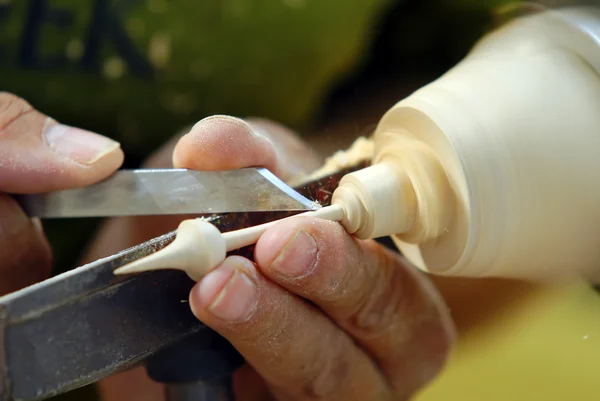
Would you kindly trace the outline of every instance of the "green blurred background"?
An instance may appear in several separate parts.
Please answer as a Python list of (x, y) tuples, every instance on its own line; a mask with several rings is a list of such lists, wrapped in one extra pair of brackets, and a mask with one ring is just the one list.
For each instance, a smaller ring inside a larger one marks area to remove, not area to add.
[[(64, 123), (81, 127), (113, 137), (121, 142), (126, 155), (126, 167), (134, 167), (178, 131), (204, 117), (214, 113), (265, 117), (284, 123), (300, 132), (313, 132), (327, 122), (338, 103), (368, 93), (364, 88), (392, 82), (409, 81), (414, 74), (426, 80), (435, 78), (464, 56), (473, 43), (495, 23), (499, 7), (518, 2), (514, 0), (255, 0), (197, 1), (193, 0), (19, 0), (0, 2), (0, 88), (23, 97), (40, 110)], [(98, 223), (94, 220), (46, 223), (46, 231), (55, 250), (57, 272), (72, 268), (89, 237), (85, 234)], [(63, 396), (58, 399), (92, 399), (92, 388), (85, 388)]]

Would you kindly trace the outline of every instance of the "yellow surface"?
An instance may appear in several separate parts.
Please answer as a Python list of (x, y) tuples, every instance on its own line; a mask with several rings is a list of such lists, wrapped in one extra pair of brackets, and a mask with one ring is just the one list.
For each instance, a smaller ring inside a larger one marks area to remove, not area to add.
[(439, 285), (456, 317), (460, 337), (458, 346), (444, 374), (418, 397), (415, 401), (534, 401), (600, 400), (600, 295), (583, 282), (557, 288), (537, 288), (520, 283), (508, 282), (490, 282), (475, 290), (477, 283), (456, 281)]

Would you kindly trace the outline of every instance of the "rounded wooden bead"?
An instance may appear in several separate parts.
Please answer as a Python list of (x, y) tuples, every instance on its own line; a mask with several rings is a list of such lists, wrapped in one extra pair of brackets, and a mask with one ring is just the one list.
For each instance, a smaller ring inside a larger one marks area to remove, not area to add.
[(226, 258), (226, 242), (221, 233), (214, 225), (203, 219), (190, 219), (182, 222), (178, 227), (174, 241), (163, 249), (115, 270), (114, 274), (128, 274), (154, 270), (168, 269), (183, 270), (193, 281), (199, 281), (211, 270), (220, 264)]
[(226, 242), (218, 228), (205, 220), (201, 219), (184, 220), (178, 227), (176, 239), (168, 246), (169, 250), (173, 255), (171, 263), (175, 267), (185, 271), (192, 280), (198, 281), (210, 271), (223, 262), (226, 256)]

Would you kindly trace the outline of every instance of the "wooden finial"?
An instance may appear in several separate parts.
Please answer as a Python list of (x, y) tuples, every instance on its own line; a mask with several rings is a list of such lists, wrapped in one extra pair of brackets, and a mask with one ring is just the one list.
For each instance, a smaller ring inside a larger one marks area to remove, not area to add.
[[(175, 239), (170, 245), (152, 254), (116, 269), (113, 274), (120, 275), (129, 274), (155, 270), (170, 269), (185, 271), (192, 280), (198, 281), (214, 268), (224, 261), (227, 252), (254, 244), (267, 229), (277, 223), (276, 221), (222, 234), (214, 225), (203, 219), (190, 219), (182, 222), (178, 227)], [(343, 209), (337, 205), (333, 205), (314, 211), (308, 212), (301, 215), (315, 217), (333, 221), (342, 220), (344, 215)]]

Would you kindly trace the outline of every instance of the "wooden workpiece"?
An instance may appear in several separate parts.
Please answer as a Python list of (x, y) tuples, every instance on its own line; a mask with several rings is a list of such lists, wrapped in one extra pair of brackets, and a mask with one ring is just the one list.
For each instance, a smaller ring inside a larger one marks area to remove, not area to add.
[[(591, 275), (600, 265), (600, 157), (600, 45), (595, 38), (600, 38), (600, 24), (587, 26), (596, 29), (595, 36), (580, 22), (600, 20), (598, 11), (566, 11), (545, 12), (517, 19), (482, 39), (463, 61), (439, 79), (395, 105), (381, 120), (374, 136), (375, 163), (395, 156), (391, 149), (401, 141), (416, 140), (429, 147), (441, 163), (451, 191), (439, 199), (437, 205), (446, 208), (444, 231), (433, 238), (423, 240), (397, 235), (392, 236), (403, 254), (422, 270), (441, 275), (471, 277), (504, 277), (543, 280), (558, 280), (576, 274)], [(430, 208), (425, 208), (418, 211), (436, 223)], [(442, 183), (437, 176), (429, 181), (436, 186)]]
[[(181, 270), (187, 273), (191, 279), (198, 281), (211, 270), (218, 266), (226, 258), (226, 253), (235, 250), (254, 244), (263, 233), (270, 227), (274, 225), (277, 221), (233, 231), (222, 234), (215, 226), (202, 218), (184, 220), (178, 227), (176, 236), (174, 241), (166, 247), (156, 252), (117, 269), (113, 272), (118, 275), (136, 273), (154, 270), (168, 269)], [(342, 220), (344, 213), (340, 206), (334, 205), (305, 213), (301, 216), (309, 216), (334, 221)]]
[[(600, 20), (598, 11), (567, 11), (549, 11), (517, 19), (482, 39), (464, 60), (442, 77), (398, 103), (384, 115), (371, 139), (361, 138), (349, 151), (335, 154), (318, 173), (337, 168), (348, 160), (368, 154), (372, 156), (372, 166), (345, 176), (332, 197), (332, 206), (308, 214), (340, 222), (350, 234), (362, 239), (391, 236), (404, 255), (420, 269), (438, 275), (473, 277), (489, 276), (541, 280), (553, 280), (576, 274), (593, 275), (600, 265), (600, 131), (600, 75), (600, 24), (588, 24)], [(272, 223), (222, 235), (199, 221), (182, 223), (175, 243), (153, 255), (117, 270), (121, 273), (163, 268), (182, 268), (195, 280), (223, 260), (226, 251), (252, 244)]]

